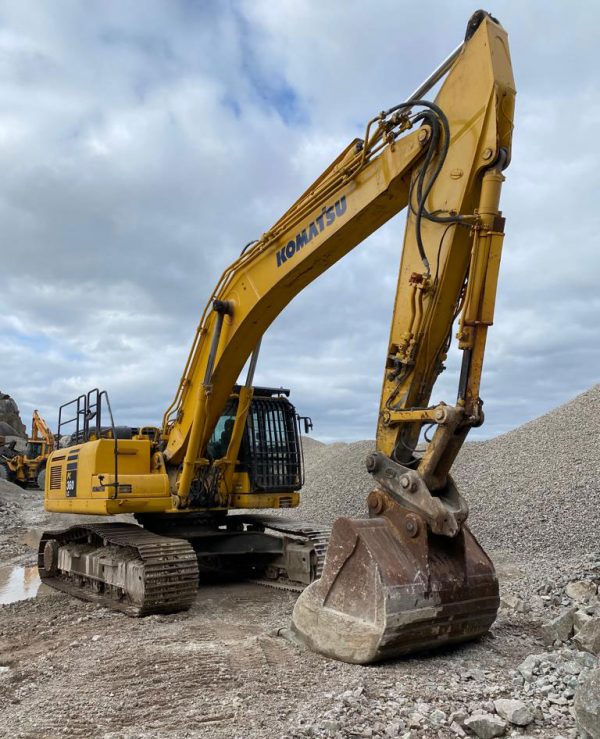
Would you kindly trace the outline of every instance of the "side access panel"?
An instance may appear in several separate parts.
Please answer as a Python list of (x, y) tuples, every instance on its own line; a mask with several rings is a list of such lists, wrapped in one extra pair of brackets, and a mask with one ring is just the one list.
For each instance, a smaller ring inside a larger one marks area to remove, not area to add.
[(47, 511), (60, 512), (105, 515), (143, 511), (156, 512), (169, 510), (172, 506), (168, 476), (164, 473), (151, 471), (151, 441), (118, 439), (115, 465), (115, 441), (111, 439), (99, 439), (54, 451), (47, 461), (45, 484), (45, 507)]

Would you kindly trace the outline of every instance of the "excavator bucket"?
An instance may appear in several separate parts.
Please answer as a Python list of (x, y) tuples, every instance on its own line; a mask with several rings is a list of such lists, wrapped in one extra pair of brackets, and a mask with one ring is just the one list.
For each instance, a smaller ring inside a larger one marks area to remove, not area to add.
[(498, 583), (492, 563), (465, 524), (454, 537), (432, 534), (422, 517), (386, 497), (383, 515), (357, 520), (341, 518), (334, 523), (322, 576), (303, 591), (295, 606), (292, 621), (292, 635), (315, 651), (344, 662), (364, 664), (423, 651), (476, 638), (486, 633), (495, 619), (499, 604)]

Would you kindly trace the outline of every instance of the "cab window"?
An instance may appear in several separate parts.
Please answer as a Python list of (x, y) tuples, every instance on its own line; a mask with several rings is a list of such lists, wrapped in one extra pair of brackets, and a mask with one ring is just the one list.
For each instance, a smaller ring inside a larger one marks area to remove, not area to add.
[(207, 446), (207, 454), (212, 459), (219, 459), (225, 456), (230, 442), (235, 420), (236, 409), (233, 407), (227, 409), (225, 413), (219, 418), (212, 436)]

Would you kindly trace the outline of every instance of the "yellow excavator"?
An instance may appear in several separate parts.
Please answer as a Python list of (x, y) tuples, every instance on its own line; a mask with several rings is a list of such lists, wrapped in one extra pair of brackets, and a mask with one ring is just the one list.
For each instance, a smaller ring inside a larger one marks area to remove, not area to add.
[(34, 410), (32, 418), (32, 436), (28, 439), (25, 451), (22, 455), (15, 448), (14, 442), (0, 446), (0, 477), (24, 486), (36, 486), (43, 490), (45, 486), (45, 471), (48, 458), (54, 448), (54, 436), (44, 419), (40, 416), (38, 411)]
[[(510, 162), (515, 91), (506, 32), (493, 16), (478, 10), (469, 21), (464, 41), (407, 100), (376, 115), (367, 125), (364, 139), (353, 140), (271, 229), (246, 247), (220, 278), (203, 313), (173, 403), (165, 412), (162, 427), (115, 427), (106, 391), (93, 390), (60, 408), (59, 431), (72, 424), (71, 446), (56, 450), (49, 459), (44, 502), (48, 511), (96, 515), (134, 514), (137, 523), (84, 524), (42, 535), (38, 561), (41, 580), (59, 589), (137, 616), (188, 609), (201, 580), (245, 577), (302, 591), (294, 609), (291, 634), (316, 651), (347, 662), (365, 663), (479, 637), (493, 624), (500, 600), (493, 565), (466, 525), (468, 506), (448, 473), (470, 429), (484, 422), (479, 390), (488, 327), (492, 324), (504, 228), (499, 202), (504, 170)], [(262, 515), (259, 510), (297, 507), (303, 480), (301, 422), (287, 390), (252, 386), (262, 335), (295, 295), (405, 207), (408, 212), (381, 395), (375, 452), (365, 460), (375, 486), (367, 496), (368, 518), (336, 520), (331, 531), (296, 520)], [(433, 384), (444, 368), (456, 318), (462, 359), (456, 403), (430, 405)], [(424, 96), (441, 82), (434, 103)], [(236, 384), (247, 362), (245, 383)], [(425, 451), (416, 449), (424, 431)]]

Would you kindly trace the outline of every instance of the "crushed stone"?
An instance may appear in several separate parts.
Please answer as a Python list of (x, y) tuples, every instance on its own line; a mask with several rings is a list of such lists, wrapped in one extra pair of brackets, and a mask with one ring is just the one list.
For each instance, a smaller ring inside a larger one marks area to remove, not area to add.
[[(571, 554), (584, 553), (598, 544), (600, 525), (600, 434), (597, 427), (600, 414), (600, 385), (596, 385), (566, 404), (510, 432), (486, 441), (465, 443), (453, 470), (453, 476), (470, 506), (469, 525), (484, 547), (524, 554), (567, 552)], [(374, 448), (374, 441), (326, 444), (307, 438), (304, 442), (306, 481), (295, 516), (329, 525), (339, 516), (359, 517), (367, 515), (366, 498), (374, 483), (364, 466), (365, 458)]]

